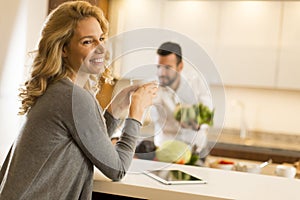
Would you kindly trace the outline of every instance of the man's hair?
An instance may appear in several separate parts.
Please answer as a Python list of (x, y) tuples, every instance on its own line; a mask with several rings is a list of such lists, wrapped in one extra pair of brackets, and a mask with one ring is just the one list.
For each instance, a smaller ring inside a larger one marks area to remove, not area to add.
[(166, 42), (162, 44), (161, 44), (157, 51), (157, 54), (161, 56), (165, 56), (169, 55), (173, 53), (176, 55), (177, 60), (177, 64), (179, 64), (182, 60), (182, 53), (180, 45), (176, 43), (170, 42)]

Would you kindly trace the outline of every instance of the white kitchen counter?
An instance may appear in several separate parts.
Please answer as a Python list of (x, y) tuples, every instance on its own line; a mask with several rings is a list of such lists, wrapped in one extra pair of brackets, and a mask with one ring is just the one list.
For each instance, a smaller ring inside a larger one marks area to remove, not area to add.
[[(295, 199), (299, 199), (300, 179), (292, 179), (255, 174), (231, 171), (227, 171), (215, 169), (207, 168), (165, 163), (134, 159), (129, 171), (122, 181), (118, 182), (113, 182), (106, 178), (99, 170), (95, 169), (94, 182), (94, 191), (97, 192), (147, 199), (174, 199), (178, 200), (182, 199), (186, 200), (201, 199), (224, 199), (253, 200), (266, 199), (270, 200)], [(165, 185), (141, 173), (142, 171), (146, 170), (163, 169), (161, 168), (176, 169), (180, 169), (186, 171), (207, 181), (207, 184), (179, 185)]]

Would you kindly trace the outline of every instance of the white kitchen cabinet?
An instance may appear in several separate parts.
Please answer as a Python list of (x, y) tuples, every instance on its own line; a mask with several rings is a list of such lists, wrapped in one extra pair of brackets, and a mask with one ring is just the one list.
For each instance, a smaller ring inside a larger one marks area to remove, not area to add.
[[(215, 64), (225, 85), (253, 87), (295, 89), (300, 89), (300, 80), (298, 77), (299, 72), (300, 56), (298, 56), (300, 28), (298, 25), (300, 18), (300, 3), (287, 1), (186, 1), (156, 0), (142, 0), (138, 1), (130, 0), (119, 0), (112, 3), (111, 10), (116, 12), (111, 17), (112, 30), (113, 34), (119, 34), (126, 31), (142, 28), (162, 28), (171, 30), (188, 37), (204, 49)], [(135, 68), (144, 64), (155, 64), (156, 60), (155, 48), (150, 49), (141, 49), (122, 56), (115, 63), (117, 75), (123, 75)], [(114, 49), (122, 48), (133, 41), (125, 41), (125, 44), (118, 44)], [(152, 46), (155, 47), (165, 41), (158, 41), (153, 39)], [(169, 38), (169, 40), (177, 41), (176, 35)], [(186, 47), (183, 43), (183, 56), (186, 56), (185, 51)], [(150, 38), (141, 38), (147, 40)]]
[[(148, 28), (159, 28), (161, 21), (161, 6), (162, 2), (159, 0), (115, 0), (110, 2), (110, 33), (113, 39), (110, 41), (112, 45), (111, 50), (111, 54), (113, 69), (113, 75), (119, 79), (123, 78), (134, 71), (137, 68), (141, 66), (153, 64), (155, 61), (155, 49), (149, 49), (148, 46), (136, 46), (136, 48), (130, 48), (142, 42), (140, 40), (148, 41), (152, 38), (143, 38), (143, 35), (139, 35), (135, 32), (130, 35), (125, 32), (137, 30), (137, 31)], [(130, 41), (126, 39), (130, 37)]]
[[(162, 20), (162, 27), (168, 29), (172, 30), (185, 35), (189, 38), (197, 43), (207, 52), (209, 56), (215, 52), (217, 43), (218, 28), (219, 20), (220, 6), (220, 2), (216, 1), (166, 1), (163, 5)], [(183, 56), (185, 55), (183, 49)]]
[(299, 79), (300, 73), (300, 28), (299, 24), (300, 18), (300, 2), (284, 2), (283, 5), (284, 10), (283, 14), (282, 33), (281, 45), (280, 52), (278, 74), (278, 78), (276, 86), (279, 88), (288, 89), (300, 89), (300, 77)]
[(274, 87), (276, 70), (276, 65), (278, 54), (277, 48), (280, 28), (280, 16), (281, 4), (280, 2), (260, 1), (235, 1), (227, 2), (222, 2), (220, 17), (220, 26), (218, 42), (218, 48), (216, 53), (213, 57), (225, 84), (234, 85), (256, 87)]
[(281, 2), (259, 1), (164, 1), (162, 8), (161, 18), (162, 22), (161, 27), (173, 30), (185, 35), (200, 45), (208, 54), (215, 63), (225, 84), (232, 85), (254, 87), (267, 87), (271, 88), (275, 86), (279, 52), (278, 47), (279, 36), (280, 32)]

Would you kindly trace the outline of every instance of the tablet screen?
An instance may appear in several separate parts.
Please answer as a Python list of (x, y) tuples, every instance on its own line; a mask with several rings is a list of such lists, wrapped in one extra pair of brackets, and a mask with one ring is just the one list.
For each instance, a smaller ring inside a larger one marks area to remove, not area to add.
[(165, 184), (181, 184), (200, 183), (207, 183), (204, 180), (194, 176), (186, 172), (184, 172), (180, 170), (157, 170), (153, 171), (145, 172), (147, 175)]

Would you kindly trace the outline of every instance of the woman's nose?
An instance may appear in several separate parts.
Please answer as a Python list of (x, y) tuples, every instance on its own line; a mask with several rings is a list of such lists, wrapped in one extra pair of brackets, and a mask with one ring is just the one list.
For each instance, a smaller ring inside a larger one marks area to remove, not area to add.
[(98, 44), (95, 50), (95, 53), (101, 54), (105, 52), (105, 47), (103, 43), (102, 42)]

